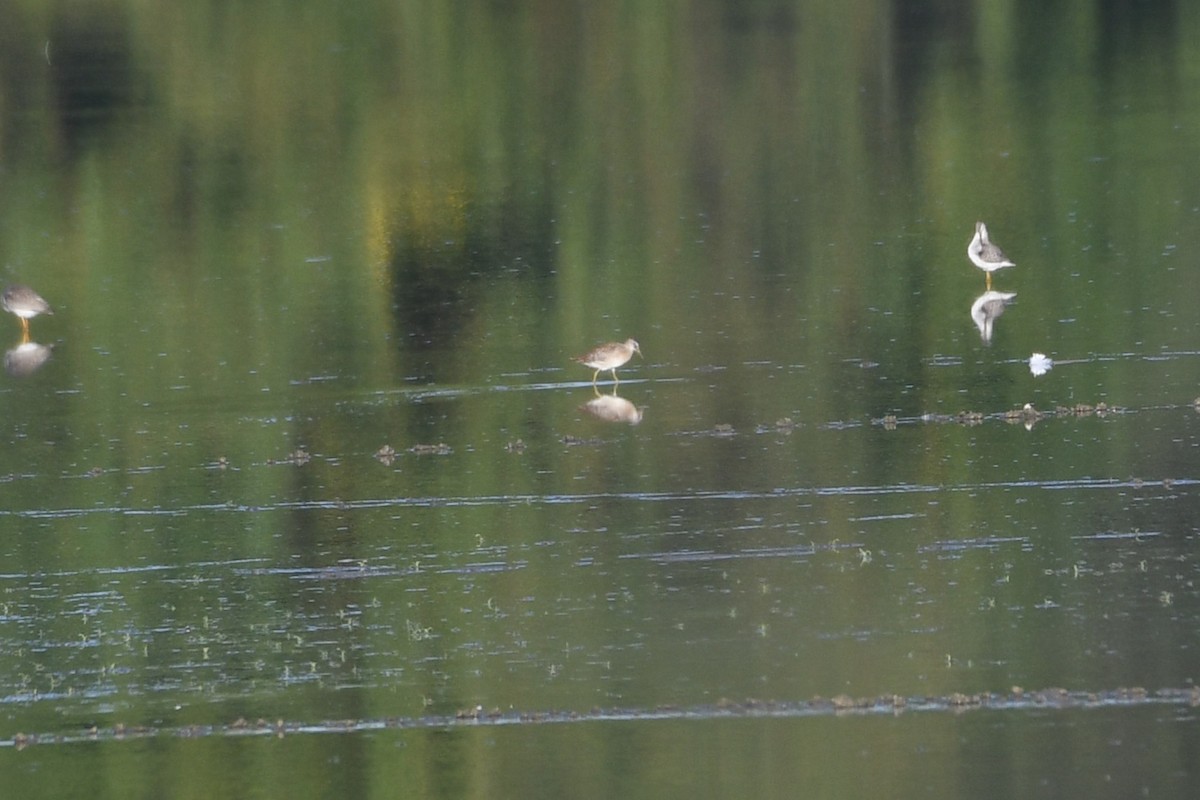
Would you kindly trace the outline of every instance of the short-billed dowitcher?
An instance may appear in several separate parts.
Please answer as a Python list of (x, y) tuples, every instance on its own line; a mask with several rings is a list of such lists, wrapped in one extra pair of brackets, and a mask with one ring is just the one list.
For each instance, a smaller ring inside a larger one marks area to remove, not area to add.
[(5, 288), (0, 297), (0, 303), (3, 309), (16, 315), (21, 320), (24, 338), (29, 338), (29, 319), (42, 314), (54, 314), (47, 301), (32, 289), (25, 285), (15, 284)]
[(615, 370), (629, 361), (635, 353), (642, 355), (637, 341), (631, 338), (622, 343), (614, 342), (600, 345), (585, 354), (573, 360), (596, 370), (593, 377), (594, 386), (601, 371), (612, 371), (614, 385), (619, 383)]
[(1014, 262), (1010, 261), (996, 244), (990, 241), (986, 225), (981, 221), (977, 221), (975, 225), (975, 233), (967, 249), (968, 256), (974, 265), (986, 272), (986, 289), (990, 291), (992, 286), (991, 273), (1001, 268), (1015, 266)]

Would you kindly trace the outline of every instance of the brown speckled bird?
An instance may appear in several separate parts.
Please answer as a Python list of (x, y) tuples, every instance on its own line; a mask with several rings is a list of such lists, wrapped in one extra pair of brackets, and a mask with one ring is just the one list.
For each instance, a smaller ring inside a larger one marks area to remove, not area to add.
[(595, 385), (600, 371), (611, 371), (613, 376), (614, 384), (620, 383), (615, 370), (629, 361), (636, 352), (641, 357), (641, 352), (638, 342), (631, 338), (622, 343), (614, 342), (599, 345), (583, 355), (575, 358), (577, 362), (594, 369), (593, 385)]

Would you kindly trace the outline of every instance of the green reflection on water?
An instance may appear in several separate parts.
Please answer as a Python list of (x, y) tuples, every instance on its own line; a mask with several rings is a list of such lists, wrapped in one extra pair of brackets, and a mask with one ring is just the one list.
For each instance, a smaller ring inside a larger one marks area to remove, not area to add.
[[(1157, 708), (1068, 711), (1058, 720), (1036, 714), (972, 713), (966, 716), (909, 714), (894, 718), (716, 720), (588, 723), (438, 731), (384, 731), (365, 734), (229, 739), (178, 739), (75, 745), (0, 752), (0, 763), (14, 792), (60, 797), (84, 791), (104, 796), (145, 797), (203, 792), (240, 798), (348, 795), (365, 798), (404, 795), (435, 798), (520, 797), (660, 797), (670, 793), (699, 797), (792, 797), (801, 792), (835, 797), (884, 793), (896, 797), (1187, 795), (1196, 788), (1191, 774), (1192, 752), (1175, 748), (1170, 729), (1195, 725), (1193, 715), (1175, 720)], [(151, 772), (140, 768), (147, 761), (172, 767)], [(1141, 770), (1120, 766), (1141, 762)]]
[[(0, 386), (6, 425), (0, 678), (16, 731), (168, 717), (173, 722), (443, 714), (477, 705), (525, 708), (711, 703), (729, 697), (977, 691), (1020, 685), (1186, 685), (1195, 611), (1197, 314), (1186, 256), (1196, 249), (1196, 16), (1100, 7), (1040, 10), (994, 3), (890, 10), (829, 4), (565, 6), (427, 3), (138, 5), (10, 5), (0, 66), (0, 250), (7, 278), (33, 284), (58, 310), (32, 327), (55, 354), (36, 375)], [(639, 426), (607, 425), (579, 409), (592, 398), (588, 372), (568, 359), (599, 342), (636, 335), (647, 356), (622, 372), (621, 395), (645, 412)], [(985, 346), (967, 314), (983, 283), (964, 250), (979, 217), (1018, 264), (996, 281), (1017, 296)], [(1041, 409), (1104, 401), (1129, 413), (1053, 416), (1025, 430), (1000, 415), (1029, 401)], [(922, 413), (986, 412), (982, 425), (918, 422)], [(1062, 363), (1036, 381), (1024, 364), (1034, 350)]]

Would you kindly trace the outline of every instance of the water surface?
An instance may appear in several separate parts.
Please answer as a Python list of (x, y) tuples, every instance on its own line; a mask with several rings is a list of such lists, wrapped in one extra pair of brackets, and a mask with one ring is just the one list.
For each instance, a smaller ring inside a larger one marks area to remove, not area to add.
[[(32, 284), (56, 309), (31, 325), (41, 364), (14, 361), (0, 383), (0, 550), (0, 771), (28, 790), (138, 797), (200, 789), (213, 796), (381, 794), (403, 784), (423, 796), (702, 795), (885, 794), (983, 797), (1189, 795), (1195, 791), (1195, 680), (1200, 350), (1189, 254), (1200, 244), (1196, 14), (1183, 8), (863, 7), (777, 3), (732, 10), (705, 1), (661, 8), (363, 3), (263, 9), (208, 3), (161, 9), (114, 3), (9, 8), (0, 78), (0, 258), (7, 281)], [(993, 276), (1011, 301), (985, 338), (970, 314), (985, 285), (965, 253), (977, 218), (1018, 265)], [(633, 335), (645, 353), (595, 388), (573, 355)], [(1063, 687), (1082, 703), (1011, 702)], [(1044, 376), (1029, 371), (1035, 351), (1056, 362)]]

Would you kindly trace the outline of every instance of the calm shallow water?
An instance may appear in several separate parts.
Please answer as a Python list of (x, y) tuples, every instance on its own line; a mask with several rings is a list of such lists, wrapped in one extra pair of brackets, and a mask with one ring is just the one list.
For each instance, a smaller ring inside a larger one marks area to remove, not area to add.
[[(1195, 681), (1200, 353), (1190, 265), (1200, 212), (1191, 11), (1165, 23), (1149, 11), (1062, 14), (967, 6), (949, 13), (846, 14), (840, 5), (729, 14), (705, 2), (654, 11), (367, 5), (348, 10), (112, 9), (14, 9), (14, 58), (4, 69), (0, 255), (8, 280), (33, 284), (57, 310), (33, 321), (34, 340), (54, 347), (44, 365), (0, 383), (6, 446), (0, 454), (0, 699), (0, 770), (31, 787), (52, 775), (62, 793), (100, 771), (115, 777), (99, 794), (148, 796), (188, 786), (214, 796), (322, 795), (326, 784), (388, 794), (399, 781), (426, 796), (616, 794), (781, 795), (807, 785), (824, 794), (879, 792), (952, 796), (1191, 794), (1195, 714), (1189, 702), (1155, 703), (1164, 688), (1186, 698)], [(800, 704), (815, 698), (931, 698), (932, 713), (727, 719), (713, 711), (749, 701)], [(984, 284), (964, 252), (977, 217), (1019, 265), (994, 277), (1014, 298), (985, 343), (969, 313)], [(1121, 707), (953, 711), (955, 695), (1144, 687)], [(596, 390), (570, 356), (633, 335), (645, 353)], [(584, 714), (615, 707), (644, 714), (559, 725), (476, 725), (474, 715)], [(1057, 362), (1039, 378), (1028, 369), (1034, 351)], [(286, 737), (232, 735), (263, 722)], [(194, 776), (143, 782), (166, 770)]]

